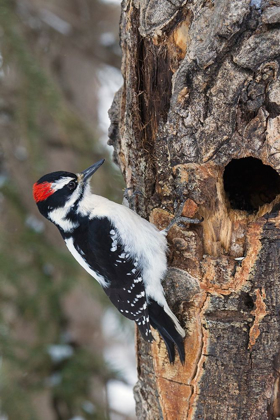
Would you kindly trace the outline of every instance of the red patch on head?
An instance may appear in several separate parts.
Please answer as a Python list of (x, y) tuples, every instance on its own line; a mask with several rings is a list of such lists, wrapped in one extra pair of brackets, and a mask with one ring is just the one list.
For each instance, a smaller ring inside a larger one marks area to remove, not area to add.
[(44, 183), (35, 183), (33, 186), (33, 196), (36, 203), (40, 201), (42, 201), (46, 199), (56, 191), (52, 189), (52, 183), (46, 182), (42, 182)]

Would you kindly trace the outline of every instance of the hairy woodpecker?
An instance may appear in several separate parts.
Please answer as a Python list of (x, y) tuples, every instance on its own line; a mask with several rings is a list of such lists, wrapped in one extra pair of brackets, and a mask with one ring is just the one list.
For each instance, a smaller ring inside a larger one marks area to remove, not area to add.
[(105, 198), (91, 193), (89, 181), (98, 168), (104, 163), (102, 159), (81, 173), (76, 174), (62, 171), (50, 173), (42, 177), (34, 184), (33, 189), (34, 198), (41, 214), (57, 226), (69, 250), (82, 267), (98, 281), (116, 308), (126, 317), (136, 322), (143, 337), (146, 341), (151, 342), (153, 338), (150, 326), (158, 330), (166, 345), (170, 363), (175, 361), (175, 344), (182, 364), (185, 360), (184, 339), (185, 333), (177, 318), (172, 312), (167, 304), (161, 282), (165, 275), (167, 268), (166, 252), (167, 248), (166, 234), (125, 206), (113, 202)]

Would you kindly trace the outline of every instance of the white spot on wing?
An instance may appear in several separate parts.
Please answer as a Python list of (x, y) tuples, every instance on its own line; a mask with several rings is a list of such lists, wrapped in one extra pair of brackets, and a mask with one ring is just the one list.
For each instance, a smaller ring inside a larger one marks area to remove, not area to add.
[(84, 256), (85, 254), (83, 250), (78, 246), (77, 245), (77, 250), (79, 253), (80, 254)]

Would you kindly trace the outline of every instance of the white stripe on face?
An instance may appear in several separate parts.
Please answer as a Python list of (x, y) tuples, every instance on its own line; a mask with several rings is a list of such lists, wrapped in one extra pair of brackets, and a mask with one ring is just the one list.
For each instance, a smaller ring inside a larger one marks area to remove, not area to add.
[[(62, 206), (54, 209), (48, 213), (48, 218), (58, 226), (62, 228), (66, 232), (70, 232), (79, 226), (79, 224), (71, 221), (67, 216), (72, 207), (79, 198), (82, 193), (83, 183), (79, 182), (74, 191), (69, 191), (68, 199)], [(57, 181), (52, 184), (52, 188), (54, 188), (56, 192), (64, 187), (71, 181), (76, 181), (76, 179), (71, 177), (64, 177)]]
[(52, 183), (52, 189), (56, 191), (63, 188), (65, 186), (71, 181), (73, 180), (74, 181), (75, 179), (71, 177), (64, 177)]

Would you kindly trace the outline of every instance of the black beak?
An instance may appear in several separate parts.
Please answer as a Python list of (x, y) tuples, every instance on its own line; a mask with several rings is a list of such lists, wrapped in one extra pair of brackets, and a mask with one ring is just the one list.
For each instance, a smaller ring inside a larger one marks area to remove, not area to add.
[(83, 182), (84, 182), (91, 178), (92, 175), (97, 171), (100, 166), (104, 163), (105, 159), (102, 159), (85, 170), (80, 173), (83, 175)]

